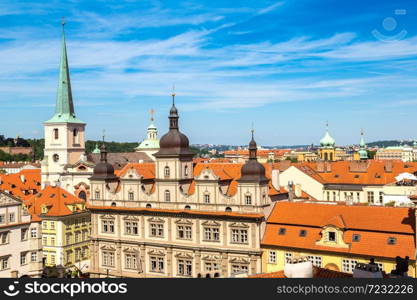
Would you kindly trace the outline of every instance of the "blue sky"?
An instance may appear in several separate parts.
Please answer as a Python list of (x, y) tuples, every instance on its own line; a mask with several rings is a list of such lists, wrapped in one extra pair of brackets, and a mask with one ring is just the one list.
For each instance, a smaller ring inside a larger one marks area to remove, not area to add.
[(87, 139), (98, 139), (105, 127), (108, 140), (125, 141), (139, 141), (144, 137), (149, 120), (149, 109), (156, 109), (156, 122), (161, 136), (167, 130), (171, 88), (175, 84), (182, 131), (188, 135), (192, 143), (246, 144), (253, 121), (258, 143), (264, 145), (278, 145), (318, 143), (324, 132), (327, 119), (331, 133), (339, 145), (357, 143), (361, 127), (365, 130), (366, 140), (417, 138), (417, 4), (412, 1), (329, 1), (322, 0), (252, 1), (120, 1), (8, 1), (0, 0), (0, 133), (8, 136), (43, 137), (42, 122), (50, 118), (54, 110), (60, 51), (60, 20), (63, 15), (67, 19), (66, 34), (76, 115), (87, 123)]

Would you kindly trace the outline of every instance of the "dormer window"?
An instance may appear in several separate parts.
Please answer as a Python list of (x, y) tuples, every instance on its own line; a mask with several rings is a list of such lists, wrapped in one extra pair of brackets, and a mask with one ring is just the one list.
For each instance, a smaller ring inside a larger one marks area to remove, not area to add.
[(332, 242), (336, 242), (336, 232), (331, 231), (327, 233), (327, 235), (328, 241)]
[(286, 228), (279, 228), (278, 234), (281, 235), (285, 235), (286, 231)]
[(307, 231), (305, 230), (300, 230), (299, 235), (301, 237), (305, 237), (307, 233)]
[(359, 242), (360, 241), (360, 237), (362, 237), (358, 234), (353, 234), (352, 239), (353, 242)]
[(396, 243), (396, 238), (394, 237), (389, 237), (387, 241), (387, 244), (390, 245), (395, 245)]
[(164, 177), (166, 177), (166, 178), (170, 177), (170, 168), (167, 166), (165, 166), (164, 171)]

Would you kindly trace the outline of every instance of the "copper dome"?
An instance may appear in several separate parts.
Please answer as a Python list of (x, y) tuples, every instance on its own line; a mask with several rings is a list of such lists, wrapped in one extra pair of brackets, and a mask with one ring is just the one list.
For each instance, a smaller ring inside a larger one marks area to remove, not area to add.
[(178, 155), (191, 157), (195, 154), (189, 150), (189, 141), (186, 135), (180, 132), (178, 124), (178, 120), (179, 118), (177, 109), (173, 100), (172, 106), (170, 110), (169, 121), (169, 130), (166, 134), (161, 137), (160, 142), (160, 148), (158, 152), (154, 154), (155, 157), (178, 156)]
[(257, 145), (254, 139), (253, 132), (252, 130), (252, 138), (249, 144), (249, 160), (242, 166), (241, 171), (241, 178), (237, 181), (244, 182), (267, 182), (268, 180), (265, 175), (265, 168), (262, 164), (257, 161)]
[(101, 155), (100, 162), (94, 167), (93, 172), (93, 176), (89, 179), (113, 180), (118, 178), (114, 173), (114, 168), (111, 164), (107, 162), (107, 153), (104, 143), (100, 148), (100, 153)]

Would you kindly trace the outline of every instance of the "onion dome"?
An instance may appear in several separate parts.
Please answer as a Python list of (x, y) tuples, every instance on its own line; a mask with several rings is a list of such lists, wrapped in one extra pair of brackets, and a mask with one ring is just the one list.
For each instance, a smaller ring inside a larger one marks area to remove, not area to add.
[(320, 143), (321, 147), (330, 148), (336, 147), (335, 146), (336, 142), (335, 141), (330, 135), (328, 131), (328, 126), (326, 123), (326, 132), (324, 136), (320, 141)]
[(96, 143), (94, 150), (91, 152), (94, 154), (99, 154), (100, 153), (100, 149), (98, 148), (98, 144)]
[(186, 135), (180, 132), (178, 122), (179, 117), (177, 108), (175, 106), (175, 94), (172, 94), (173, 100), (172, 106), (170, 110), (169, 121), (169, 131), (160, 139), (159, 144), (160, 148), (158, 152), (153, 155), (156, 157), (169, 157), (180, 156), (191, 157), (195, 154), (189, 150), (189, 141)]
[(90, 179), (110, 180), (114, 180), (119, 178), (114, 174), (114, 168), (111, 164), (107, 162), (107, 152), (104, 143), (103, 144), (100, 148), (100, 153), (101, 157), (100, 158), (100, 162), (94, 167), (93, 171), (93, 175)]
[(265, 168), (262, 164), (257, 161), (257, 145), (254, 139), (253, 130), (252, 131), (252, 138), (249, 144), (249, 158), (247, 162), (242, 166), (241, 171), (241, 177), (237, 180), (240, 182), (267, 182), (268, 180), (265, 175)]

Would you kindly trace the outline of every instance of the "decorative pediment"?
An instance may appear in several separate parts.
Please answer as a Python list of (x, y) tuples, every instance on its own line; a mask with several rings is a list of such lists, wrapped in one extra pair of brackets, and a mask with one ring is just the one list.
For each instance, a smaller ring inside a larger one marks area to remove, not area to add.
[(89, 188), (91, 187), (87, 184), (83, 182), (81, 182), (74, 186), (74, 187), (76, 190), (80, 188), (81, 187), (83, 187), (87, 190), (91, 189)]
[(139, 218), (134, 216), (128, 215), (127, 215), (123, 217), (123, 220), (134, 221), (139, 221)]
[(204, 168), (196, 178), (196, 180), (219, 180), (219, 177), (214, 174), (214, 173), (211, 169), (207, 168)]
[(11, 196), (4, 193), (0, 193), (0, 205), (19, 205), (22, 203), (15, 199)]
[(204, 261), (211, 262), (215, 262), (219, 261), (221, 257), (216, 255), (205, 255), (207, 256), (203, 256), (202, 259)]
[(221, 223), (211, 220), (207, 220), (209, 221), (205, 221), (201, 223), (204, 226), (220, 226), (221, 224)]
[(186, 225), (192, 225), (193, 223), (193, 222), (187, 219), (179, 219), (175, 221), (176, 224), (183, 225), (181, 224)]
[(140, 251), (136, 248), (130, 247), (124, 247), (123, 250), (123, 252), (138, 254), (139, 252)]
[(192, 259), (193, 257), (193, 255), (189, 253), (185, 252), (180, 252), (175, 255), (176, 258), (187, 259)]
[(242, 257), (233, 257), (228, 261), (232, 263), (244, 264), (248, 264), (251, 262), (247, 259)]
[(138, 180), (142, 178), (143, 176), (139, 174), (135, 168), (131, 168), (126, 171), (126, 172), (122, 177), (121, 175), (121, 179), (136, 179)]
[(151, 217), (153, 218), (149, 218), (148, 221), (148, 222), (157, 223), (163, 223), (166, 221), (162, 218), (156, 217)]
[(104, 250), (110, 251), (114, 251), (117, 249), (113, 246), (108, 244), (103, 244), (105, 245), (101, 246), (101, 249)]
[(112, 215), (106, 214), (102, 215), (99, 217), (102, 219), (114, 219), (116, 218)]
[(237, 222), (230, 224), (229, 227), (238, 228), (248, 228), (250, 227), (246, 224), (241, 222)]
[(161, 250), (157, 249), (152, 249), (148, 251), (148, 254), (151, 255), (161, 256), (165, 256), (165, 252)]

